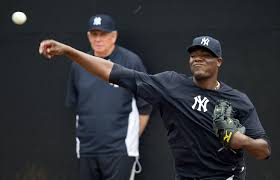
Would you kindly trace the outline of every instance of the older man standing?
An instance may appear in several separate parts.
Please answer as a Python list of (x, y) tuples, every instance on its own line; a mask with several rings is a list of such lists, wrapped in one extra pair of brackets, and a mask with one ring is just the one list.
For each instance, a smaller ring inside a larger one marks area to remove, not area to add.
[[(80, 168), (79, 172), (80, 180), (128, 180), (131, 175), (136, 159), (139, 155), (138, 148), (138, 140), (146, 125), (151, 111), (151, 106), (143, 100), (133, 96), (132, 92), (120, 87), (115, 84), (105, 82), (93, 76), (82, 68), (79, 64), (73, 62), (71, 66), (67, 91), (66, 105), (74, 110), (77, 116), (77, 129), (76, 133), (77, 147), (77, 152), (79, 159)], [(103, 58), (114, 63), (120, 64), (128, 68), (146, 72), (145, 69), (139, 57), (132, 52), (116, 44), (118, 33), (113, 19), (109, 15), (100, 14), (91, 17), (89, 20), (89, 28), (87, 34), (88, 39), (92, 49), (88, 54)]]

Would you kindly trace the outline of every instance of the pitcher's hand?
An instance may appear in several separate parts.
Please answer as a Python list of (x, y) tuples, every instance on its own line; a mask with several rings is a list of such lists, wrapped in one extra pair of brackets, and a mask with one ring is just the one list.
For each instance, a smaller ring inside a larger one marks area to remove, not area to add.
[(64, 55), (68, 47), (67, 45), (61, 43), (54, 40), (45, 40), (40, 43), (39, 52), (41, 54), (47, 58), (51, 59), (54, 56)]

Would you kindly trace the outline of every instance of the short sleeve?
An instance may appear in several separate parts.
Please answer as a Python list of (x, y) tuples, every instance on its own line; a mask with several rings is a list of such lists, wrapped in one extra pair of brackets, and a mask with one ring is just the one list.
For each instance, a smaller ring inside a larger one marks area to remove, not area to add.
[(254, 108), (248, 113), (247, 120), (246, 118), (243, 125), (245, 126), (246, 130), (246, 135), (248, 135), (250, 137), (255, 139), (260, 138), (266, 138), (266, 134), (264, 129), (260, 121), (257, 113), (255, 108)]
[(246, 130), (245, 134), (250, 137), (255, 139), (260, 138), (266, 138), (266, 134), (264, 129), (261, 123), (256, 110), (254, 106), (248, 97), (244, 94), (243, 93), (241, 99), (241, 103), (238, 104), (239, 110), (239, 116), (238, 118), (241, 122), (244, 127), (245, 125)]
[[(139, 111), (140, 114), (149, 115), (152, 111), (152, 105), (151, 105), (142, 98), (138, 96), (136, 96), (136, 101), (137, 107)], [(137, 55), (137, 59), (136, 57), (135, 62), (133, 68), (133, 69), (140, 72), (145, 72), (146, 74), (146, 69), (141, 60)]]

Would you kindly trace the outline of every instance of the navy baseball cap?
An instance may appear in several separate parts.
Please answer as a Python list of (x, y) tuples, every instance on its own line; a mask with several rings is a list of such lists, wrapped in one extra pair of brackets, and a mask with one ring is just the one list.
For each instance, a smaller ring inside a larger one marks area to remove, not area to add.
[(109, 32), (116, 31), (116, 28), (114, 20), (108, 15), (102, 14), (97, 14), (99, 15), (92, 16), (89, 20), (89, 27), (88, 31), (97, 30), (106, 31), (104, 32)]
[(201, 36), (193, 39), (192, 45), (188, 47), (188, 52), (190, 53), (196, 49), (199, 48), (205, 48), (214, 54), (214, 55), (218, 57), (222, 57), (222, 51), (221, 46), (219, 41), (209, 36)]

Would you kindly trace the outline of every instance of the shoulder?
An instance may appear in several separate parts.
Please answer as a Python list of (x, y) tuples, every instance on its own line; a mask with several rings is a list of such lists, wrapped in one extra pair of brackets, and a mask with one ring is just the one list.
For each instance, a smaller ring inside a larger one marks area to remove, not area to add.
[(223, 88), (222, 86), (221, 92), (228, 96), (232, 101), (235, 105), (245, 109), (250, 109), (254, 108), (254, 106), (249, 98), (245, 93), (233, 88), (228, 85), (224, 83), (222, 83)]
[(133, 56), (131, 57), (136, 56), (137, 56), (137, 54), (130, 50), (126, 48), (119, 45), (116, 45), (116, 49), (118, 52), (128, 56)]
[(141, 58), (139, 57), (140, 56), (130, 50), (127, 49), (121, 46), (117, 45), (116, 48), (116, 49), (119, 55), (120, 54), (123, 58), (124, 56), (124, 59), (132, 63), (142, 63)]
[(118, 45), (117, 44), (116, 48), (118, 52), (119, 53), (124, 56), (134, 59), (139, 59), (140, 61), (140, 57), (135, 53), (130, 50), (128, 50), (128, 49)]
[(154, 75), (156, 77), (165, 81), (177, 82), (178, 81), (183, 82), (187, 80), (188, 82), (189, 78), (184, 74), (181, 74), (174, 71), (164, 71), (166, 72), (162, 72)]
[(183, 75), (184, 74), (180, 74), (174, 71), (166, 71), (159, 73), (155, 74), (155, 76), (162, 76), (177, 77), (182, 77)]

